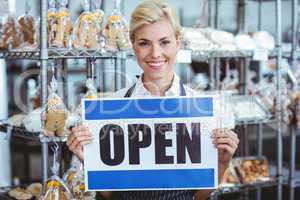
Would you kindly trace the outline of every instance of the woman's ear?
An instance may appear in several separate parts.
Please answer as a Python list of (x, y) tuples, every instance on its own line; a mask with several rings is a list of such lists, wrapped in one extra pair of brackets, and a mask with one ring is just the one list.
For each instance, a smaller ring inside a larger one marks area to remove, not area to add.
[(176, 42), (177, 46), (177, 50), (179, 50), (181, 48), (182, 42), (182, 38), (180, 34), (179, 36), (177, 36)]

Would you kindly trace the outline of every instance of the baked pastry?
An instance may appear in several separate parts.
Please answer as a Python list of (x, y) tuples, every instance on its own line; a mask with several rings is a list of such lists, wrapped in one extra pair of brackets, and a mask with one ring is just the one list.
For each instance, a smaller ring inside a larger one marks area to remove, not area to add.
[(5, 21), (1, 30), (0, 47), (0, 49), (9, 49), (16, 48), (22, 44), (23, 42), (23, 36), (20, 32), (17, 25), (15, 18), (11, 16), (7, 16), (5, 19)]
[(241, 160), (238, 165), (235, 166), (235, 169), (238, 176), (241, 182), (241, 183), (245, 184), (246, 183), (254, 183), (258, 181), (260, 181), (267, 177), (269, 177), (269, 173), (268, 164), (267, 160), (263, 159), (247, 159), (245, 160)]
[(46, 108), (46, 119), (45, 126), (46, 134), (49, 136), (54, 136), (54, 134), (58, 136), (64, 136), (64, 132), (66, 117), (67, 119), (67, 114), (65, 110), (62, 106), (62, 102), (60, 98), (56, 96), (54, 96), (48, 100)]
[(96, 193), (94, 192), (86, 192), (85, 189), (84, 178), (83, 169), (83, 165), (81, 161), (75, 156), (72, 157), (71, 166), (64, 175), (64, 181), (67, 185), (76, 200), (94, 200), (96, 196)]
[(47, 102), (45, 106), (45, 110), (42, 116), (44, 123), (45, 134), (48, 136), (61, 136), (59, 137), (65, 136), (65, 124), (68, 114), (67, 110), (61, 98), (55, 93), (57, 88), (57, 83), (54, 77), (53, 78), (50, 84), (49, 91), (49, 96)]
[(47, 16), (47, 29), (48, 39), (47, 37), (48, 42), (48, 46), (51, 47), (54, 42), (57, 29), (56, 12), (53, 10), (49, 10)]
[(201, 51), (202, 49), (203, 51), (214, 50), (216, 47), (216, 45), (214, 44), (206, 38), (200, 30), (198, 29), (186, 27), (184, 27), (182, 33), (183, 31), (183, 43), (185, 47), (186, 48), (188, 49)]
[(20, 31), (23, 36), (24, 42), (29, 43), (27, 44), (33, 45), (34, 43), (34, 37), (35, 33), (34, 24), (34, 18), (32, 16), (28, 15), (24, 15), (20, 17), (19, 16), (18, 23)]
[(47, 18), (47, 24), (48, 42), (48, 46), (51, 47), (61, 48), (65, 48), (69, 47), (72, 30), (73, 26), (72, 27), (71, 16), (70, 11), (66, 8), (67, 2), (68, 1), (64, 1), (60, 2), (61, 7), (60, 7), (58, 11), (56, 11), (55, 6), (55, 1), (51, 1), (50, 0), (49, 5), (50, 3)]
[(249, 35), (245, 34), (239, 34), (235, 36), (235, 43), (238, 49), (243, 50), (254, 50), (256, 46), (254, 41)]
[(273, 50), (275, 47), (275, 42), (274, 37), (267, 32), (265, 31), (261, 31), (253, 33), (252, 37), (255, 42), (256, 46), (259, 48), (261, 48), (269, 50)]
[(33, 195), (36, 199), (39, 199), (42, 194), (42, 191), (43, 187), (41, 183), (33, 183), (29, 185), (26, 189), (26, 191), (27, 191)]
[(8, 195), (13, 198), (19, 200), (28, 200), (33, 198), (33, 195), (29, 192), (24, 189), (23, 189), (19, 187), (14, 189), (13, 189), (8, 192)]
[(129, 29), (122, 15), (117, 13), (114, 13), (109, 17), (108, 22), (104, 31), (104, 34), (107, 38), (108, 42), (107, 46), (109, 50), (115, 51), (118, 50), (127, 50), (132, 47), (130, 42), (129, 35)]
[(234, 37), (233, 34), (225, 31), (217, 30), (209, 28), (204, 28), (206, 29), (200, 29), (201, 31), (205, 36), (207, 38), (216, 45), (217, 45), (218, 50), (231, 51), (233, 51), (237, 49), (235, 45)]
[(53, 47), (66, 48), (69, 46), (69, 43), (72, 31), (72, 25), (70, 13), (66, 8), (61, 8), (56, 14), (56, 32), (54, 40), (52, 45)]
[(92, 49), (96, 49), (100, 47), (98, 43), (99, 40), (101, 36), (101, 27), (95, 14), (94, 14), (90, 12), (84, 12), (78, 18), (74, 27), (73, 36), (74, 40), (73, 41), (73, 47), (76, 48)]

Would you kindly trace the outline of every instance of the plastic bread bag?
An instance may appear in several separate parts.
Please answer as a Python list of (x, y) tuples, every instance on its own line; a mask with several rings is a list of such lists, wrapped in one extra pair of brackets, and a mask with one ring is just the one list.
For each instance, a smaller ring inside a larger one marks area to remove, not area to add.
[(60, 0), (59, 3), (60, 7), (57, 12), (55, 16), (56, 24), (56, 30), (53, 43), (51, 45), (52, 47), (63, 48), (67, 48), (69, 47), (72, 30), (73, 26), (72, 25), (71, 16), (70, 12), (66, 7), (68, 3), (68, 0)]
[(101, 47), (100, 45), (101, 37), (101, 24), (99, 23), (99, 19), (97, 18), (95, 14), (89, 11), (90, 4), (88, 0), (84, 0), (83, 2), (83, 6), (85, 11), (80, 15), (76, 21), (72, 35), (73, 47), (79, 49), (97, 49)]
[(49, 94), (43, 115), (45, 134), (47, 136), (55, 136), (64, 137), (66, 136), (65, 125), (65, 124), (68, 114), (67, 110), (62, 100), (58, 95), (56, 92), (57, 90), (57, 82), (55, 78), (53, 77), (49, 87)]
[(27, 0), (25, 5), (26, 9), (25, 10), (25, 14), (19, 17), (18, 20), (18, 24), (21, 34), (23, 35), (24, 43), (22, 46), (24, 47), (33, 46), (34, 44), (35, 27), (34, 20), (33, 16), (29, 15), (30, 6), (29, 5)]
[(240, 180), (241, 183), (246, 184), (253, 184), (257, 182), (268, 181), (272, 180), (271, 179), (269, 171), (269, 167), (268, 160), (264, 157), (245, 157), (241, 158), (235, 158), (232, 162), (237, 175)]
[(275, 41), (273, 36), (267, 32), (265, 31), (257, 31), (259, 32), (254, 32), (252, 35), (252, 37), (255, 43), (257, 48), (259, 48), (266, 49), (270, 51), (274, 49), (275, 47)]
[(87, 78), (86, 85), (87, 91), (85, 95), (84, 94), (84, 98), (89, 99), (96, 99), (98, 97), (97, 90), (95, 86), (94, 81), (93, 79), (89, 78), (88, 80)]
[(84, 177), (83, 164), (76, 156), (73, 156), (72, 158), (71, 165), (70, 169), (65, 173), (64, 177), (64, 181), (70, 189), (73, 195), (76, 200), (94, 200), (96, 197), (96, 193), (94, 192), (86, 192), (85, 189)]
[(188, 27), (184, 27), (182, 32), (183, 34), (183, 43), (185, 47), (185, 48), (193, 50), (205, 50), (203, 51), (214, 50), (216, 47), (216, 45), (207, 39), (202, 32), (198, 29)]
[(72, 158), (70, 165), (70, 168), (64, 173), (63, 180), (70, 189), (71, 183), (77, 171), (77, 168), (82, 164), (78, 157), (75, 155), (73, 155)]
[(69, 200), (73, 198), (73, 196), (69, 189), (62, 179), (57, 175), (59, 170), (59, 163), (57, 160), (58, 148), (60, 147), (56, 144), (55, 143), (54, 152), (53, 165), (51, 168), (52, 173), (53, 175), (46, 181), (44, 189), (44, 194), (41, 200)]
[[(71, 130), (71, 128), (72, 128), (81, 124), (82, 124), (82, 107), (81, 102), (78, 107), (72, 112), (69, 114), (66, 122), (66, 126), (67, 130)], [(85, 95), (84, 96), (85, 99), (94, 99), (98, 98), (97, 90), (96, 90), (93, 79), (87, 79), (86, 84), (87, 91)]]
[[(57, 26), (56, 23), (56, 11), (57, 13), (56, 6), (56, 0), (48, 0), (48, 4), (47, 19), (47, 43), (48, 47), (51, 47), (53, 42), (55, 38)], [(35, 26), (37, 31), (36, 31), (34, 36), (35, 46), (38, 47), (40, 46), (40, 17), (37, 21)]]
[(108, 19), (108, 22), (105, 28), (104, 33), (108, 41), (107, 48), (111, 51), (123, 50), (127, 50), (131, 48), (131, 45), (129, 37), (129, 29), (127, 21), (126, 21), (124, 16), (121, 14), (120, 7), (121, 0), (114, 0), (114, 3), (115, 7)]
[(97, 18), (97, 22), (98, 22), (101, 28), (102, 28), (104, 21), (104, 16), (105, 16), (104, 12), (101, 8), (102, 2), (102, 0), (93, 0), (92, 2), (93, 6), (92, 4), (93, 8), (93, 15)]
[[(51, 47), (54, 42), (56, 33), (57, 31), (57, 22), (56, 15), (57, 13), (55, 0), (49, 0), (48, 3), (47, 21), (47, 42), (49, 47)], [(40, 38), (39, 31), (36, 32), (37, 37), (36, 38), (37, 44), (41, 43), (40, 42)], [(40, 27), (40, 23), (38, 22), (36, 31), (37, 29), (38, 31)], [(40, 22), (40, 19), (39, 20)]]
[(3, 22), (2, 23), (3, 25), (0, 32), (1, 32), (0, 43), (0, 49), (6, 50), (7, 49), (11, 49), (19, 47), (23, 42), (23, 36), (20, 31), (18, 27), (17, 22), (14, 16), (12, 15), (8, 15), (3, 18)]

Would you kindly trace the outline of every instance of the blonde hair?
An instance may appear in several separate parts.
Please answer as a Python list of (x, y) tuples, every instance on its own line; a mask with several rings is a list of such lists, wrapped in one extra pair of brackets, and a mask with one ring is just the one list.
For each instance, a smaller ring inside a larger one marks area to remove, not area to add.
[(181, 37), (181, 26), (179, 22), (178, 18), (173, 8), (168, 5), (164, 0), (146, 0), (137, 6), (133, 12), (131, 16), (129, 32), (131, 41), (133, 44), (134, 40), (134, 34), (135, 30), (136, 30), (144, 25), (151, 24), (152, 24), (160, 20), (164, 17), (168, 19), (169, 20), (174, 31), (175, 35), (177, 39)]

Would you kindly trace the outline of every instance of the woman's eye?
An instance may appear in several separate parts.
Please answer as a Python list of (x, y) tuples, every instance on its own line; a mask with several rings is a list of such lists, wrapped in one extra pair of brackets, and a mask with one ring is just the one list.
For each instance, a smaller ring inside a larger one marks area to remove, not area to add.
[(139, 43), (138, 44), (138, 45), (143, 47), (148, 45), (148, 43), (146, 42), (141, 42)]
[(170, 41), (166, 40), (165, 40), (161, 42), (161, 45), (165, 45), (163, 46), (170, 44)]

